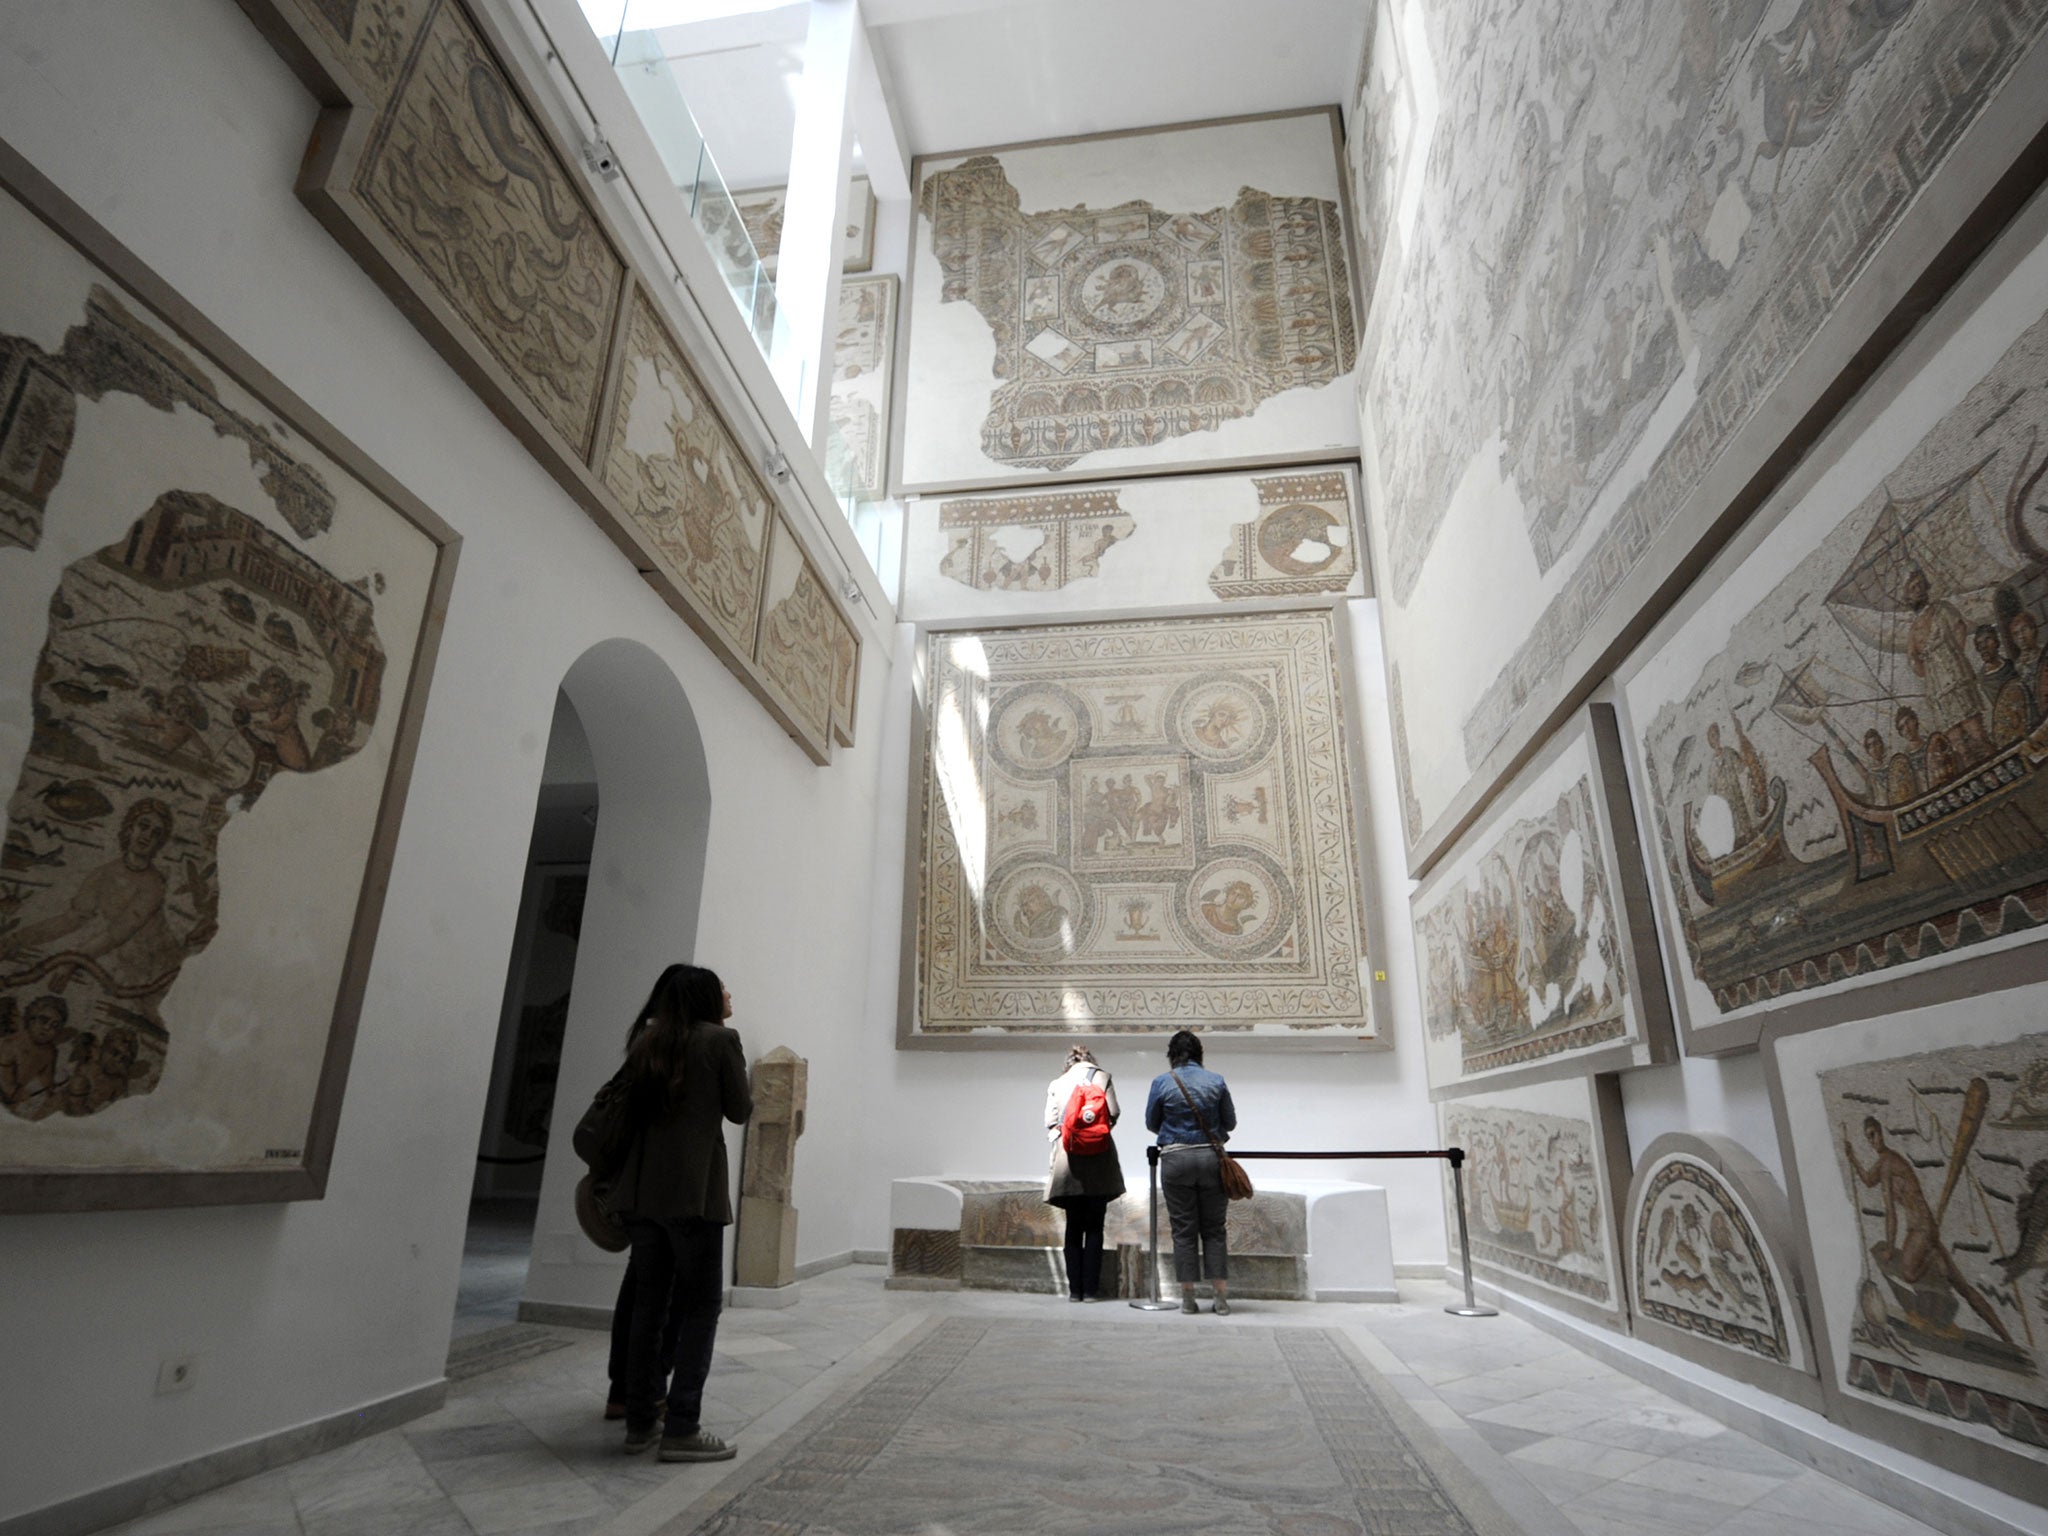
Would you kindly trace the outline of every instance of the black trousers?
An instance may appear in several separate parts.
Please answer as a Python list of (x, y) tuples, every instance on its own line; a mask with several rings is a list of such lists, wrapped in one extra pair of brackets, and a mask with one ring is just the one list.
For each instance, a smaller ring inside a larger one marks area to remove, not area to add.
[(1103, 1239), (1106, 1211), (1109, 1201), (1106, 1197), (1070, 1196), (1065, 1199), (1066, 1218), (1064, 1254), (1069, 1294), (1076, 1297), (1100, 1295)]
[[(623, 1276), (613, 1315), (608, 1365), (609, 1401), (623, 1405), (626, 1400), (631, 1326), (638, 1283), (638, 1270), (630, 1258)], [(665, 1361), (673, 1358), (675, 1340), (680, 1323), (679, 1296), (672, 1285), (660, 1337), (658, 1358)], [(665, 1379), (656, 1397), (666, 1396)]]
[[(665, 1435), (688, 1435), (700, 1427), (704, 1383), (708, 1375), (723, 1296), (723, 1225), (697, 1217), (656, 1221), (628, 1218), (635, 1288), (628, 1338), (625, 1406), (629, 1431), (652, 1426), (667, 1375)], [(673, 1343), (665, 1352), (662, 1334), (672, 1305), (676, 1316)]]

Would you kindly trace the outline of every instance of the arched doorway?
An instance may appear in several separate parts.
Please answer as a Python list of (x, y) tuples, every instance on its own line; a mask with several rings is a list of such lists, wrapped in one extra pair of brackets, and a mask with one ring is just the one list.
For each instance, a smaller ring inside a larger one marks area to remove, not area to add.
[(681, 684), (663, 658), (637, 641), (609, 640), (591, 648), (569, 669), (560, 686), (587, 734), (600, 800), (581, 927), (522, 1314), (537, 1308), (564, 1315), (590, 1308), (609, 1316), (624, 1258), (599, 1251), (584, 1238), (574, 1218), (573, 1189), (583, 1170), (569, 1146), (569, 1131), (596, 1089), (617, 1066), (627, 1027), (663, 966), (694, 956), (710, 826), (710, 780), (701, 732)]

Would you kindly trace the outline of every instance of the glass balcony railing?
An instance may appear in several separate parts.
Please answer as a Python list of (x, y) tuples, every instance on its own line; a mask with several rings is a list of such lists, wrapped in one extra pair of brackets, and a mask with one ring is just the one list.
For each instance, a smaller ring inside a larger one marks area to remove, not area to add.
[(614, 69), (662, 157), (670, 177), (715, 258), (726, 285), (765, 358), (787, 355), (788, 328), (778, 311), (773, 281), (740, 208), (689, 108), (654, 29), (632, 26), (635, 11), (650, 11), (647, 0), (584, 0), (584, 13), (608, 51)]

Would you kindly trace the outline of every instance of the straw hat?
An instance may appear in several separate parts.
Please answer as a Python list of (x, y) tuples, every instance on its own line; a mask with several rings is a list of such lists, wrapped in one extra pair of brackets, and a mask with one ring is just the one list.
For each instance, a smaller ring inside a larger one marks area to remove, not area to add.
[(607, 1198), (610, 1190), (600, 1191), (594, 1181), (594, 1175), (586, 1173), (575, 1188), (575, 1211), (580, 1226), (591, 1242), (604, 1251), (617, 1252), (625, 1250), (630, 1244), (630, 1238), (623, 1224), (611, 1210)]

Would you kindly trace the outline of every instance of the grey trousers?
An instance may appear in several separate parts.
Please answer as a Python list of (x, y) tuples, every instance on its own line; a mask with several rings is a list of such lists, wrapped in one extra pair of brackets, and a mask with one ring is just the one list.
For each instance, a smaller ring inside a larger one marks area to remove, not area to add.
[(1204, 1146), (1163, 1153), (1160, 1160), (1161, 1191), (1169, 1213), (1173, 1244), (1176, 1281), (1189, 1285), (1197, 1279), (1227, 1280), (1226, 1218), (1228, 1205), (1221, 1183), (1216, 1152)]

